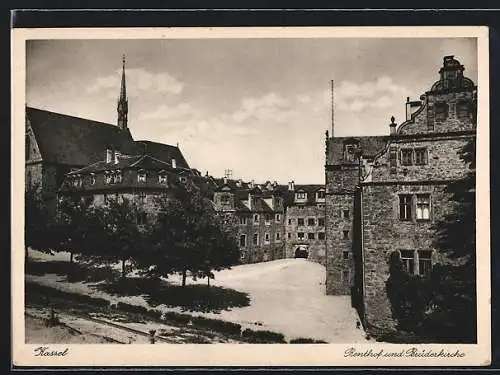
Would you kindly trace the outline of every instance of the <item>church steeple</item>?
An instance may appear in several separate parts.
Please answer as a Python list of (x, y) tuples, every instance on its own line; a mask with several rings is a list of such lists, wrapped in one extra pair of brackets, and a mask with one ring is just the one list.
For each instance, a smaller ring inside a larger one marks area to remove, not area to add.
[(125, 55), (123, 55), (122, 62), (122, 71), (121, 84), (120, 95), (118, 101), (117, 109), (118, 115), (118, 127), (122, 129), (122, 130), (127, 129), (128, 125), (127, 126), (128, 118), (128, 101), (126, 93), (126, 89), (125, 66)]

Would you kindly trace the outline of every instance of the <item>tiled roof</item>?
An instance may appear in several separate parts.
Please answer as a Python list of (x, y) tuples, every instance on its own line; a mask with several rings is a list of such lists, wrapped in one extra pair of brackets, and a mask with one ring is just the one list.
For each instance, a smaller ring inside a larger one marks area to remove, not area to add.
[(177, 168), (182, 168), (189, 169), (189, 166), (182, 153), (178, 147), (166, 144), (144, 140), (139, 140), (141, 141), (136, 141), (137, 146), (141, 151), (141, 152), (152, 156), (160, 160), (170, 163), (172, 159), (175, 159)]
[(43, 160), (47, 162), (75, 166), (85, 166), (105, 158), (106, 149), (114, 147), (124, 153), (136, 154), (136, 148), (130, 132), (120, 130), (117, 126), (96, 121), (66, 115), (30, 107), (26, 107), (26, 117), (35, 135)]
[(97, 162), (78, 170), (68, 173), (71, 174), (88, 173), (93, 172), (111, 170), (117, 170), (133, 169), (137, 170), (141, 169), (150, 170), (162, 170), (175, 171), (170, 164), (152, 157), (149, 155), (140, 155), (130, 156), (122, 155), (118, 157), (118, 162), (116, 165), (114, 162), (108, 163), (105, 161), (101, 161)]
[(389, 136), (364, 136), (362, 137), (333, 137), (328, 140), (328, 150), (329, 148), (327, 164), (330, 165), (338, 165), (346, 162), (343, 160), (344, 144), (350, 142), (359, 144), (363, 157), (368, 158), (372, 158), (385, 149)]

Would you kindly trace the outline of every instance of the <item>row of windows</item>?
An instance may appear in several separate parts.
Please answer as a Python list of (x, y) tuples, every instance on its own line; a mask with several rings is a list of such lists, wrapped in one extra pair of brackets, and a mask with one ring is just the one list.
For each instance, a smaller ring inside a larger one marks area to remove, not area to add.
[[(121, 196), (117, 193), (112, 193), (114, 194), (104, 194), (103, 197), (105, 204), (109, 203), (113, 200), (115, 201), (119, 201), (120, 197)], [(135, 201), (136, 200), (139, 203), (146, 203), (148, 196), (149, 195), (144, 192), (139, 192), (139, 193), (133, 195)]]
[(411, 221), (414, 219), (421, 221), (431, 220), (431, 209), (430, 194), (403, 194), (399, 196), (399, 219), (405, 221)]
[[(273, 214), (266, 214), (264, 218), (264, 221), (266, 225), (270, 225), (273, 218)], [(248, 218), (245, 216), (240, 216), (239, 219), (239, 223), (242, 225), (246, 225), (248, 222)], [(253, 223), (256, 224), (260, 223), (260, 215), (258, 214), (254, 214), (253, 217)], [(281, 221), (281, 214), (278, 213), (274, 215), (274, 219), (276, 223)]]
[(400, 153), (400, 161), (401, 165), (409, 166), (410, 165), (426, 165), (428, 162), (428, 154), (426, 148), (416, 148), (412, 149), (408, 148), (409, 149), (402, 149)]
[[(246, 234), (242, 234), (239, 239), (239, 243), (240, 247), (246, 247), (247, 245), (247, 236)], [(252, 240), (253, 245), (259, 245), (259, 235), (258, 233), (254, 233)], [(270, 233), (265, 233), (264, 238), (264, 244), (269, 244), (271, 240), (270, 237)], [(278, 231), (275, 234), (275, 242), (281, 242), (281, 235)]]
[[(307, 233), (307, 239), (310, 240), (314, 240), (317, 238), (319, 240), (324, 240), (325, 238), (325, 232), (318, 232), (316, 237), (316, 233), (312, 232), (308, 232), (310, 233)], [(297, 232), (296, 237), (299, 240), (304, 240), (305, 238), (305, 232)], [(287, 233), (287, 238), (290, 239), (292, 239), (292, 233), (290, 232)]]
[[(305, 192), (296, 192), (295, 195), (295, 200), (298, 201), (302, 201), (307, 200), (307, 193)], [(324, 190), (319, 190), (321, 191), (317, 191), (316, 196), (316, 200), (321, 200), (325, 199), (326, 194)]]
[[(114, 171), (104, 171), (104, 184), (116, 184), (122, 182), (122, 174), (120, 170)], [(73, 176), (71, 183), (73, 187), (82, 187), (82, 178), (79, 176)], [(145, 172), (141, 172), (143, 173), (138, 173), (137, 177), (137, 181), (141, 183), (147, 182), (147, 176)], [(158, 183), (163, 184), (167, 183), (167, 174), (158, 174)], [(96, 175), (92, 172), (89, 176), (89, 185), (95, 185), (96, 181)]]
[[(318, 218), (317, 220), (314, 218), (307, 218), (307, 226), (315, 226), (317, 222), (317, 225), (322, 227), (325, 226), (325, 219), (323, 218)], [(305, 226), (305, 218), (297, 218), (297, 225), (300, 226)], [(294, 219), (293, 218), (289, 218), (288, 221), (288, 225), (292, 225), (294, 223)]]

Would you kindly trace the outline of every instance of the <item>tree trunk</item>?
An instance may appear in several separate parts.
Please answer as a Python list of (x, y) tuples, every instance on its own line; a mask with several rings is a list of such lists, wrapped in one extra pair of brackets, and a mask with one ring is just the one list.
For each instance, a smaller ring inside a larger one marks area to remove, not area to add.
[(122, 262), (121, 275), (122, 279), (124, 279), (126, 274), (126, 259), (124, 258), (123, 257)]
[(187, 270), (184, 268), (182, 271), (182, 286), (184, 287), (186, 284)]

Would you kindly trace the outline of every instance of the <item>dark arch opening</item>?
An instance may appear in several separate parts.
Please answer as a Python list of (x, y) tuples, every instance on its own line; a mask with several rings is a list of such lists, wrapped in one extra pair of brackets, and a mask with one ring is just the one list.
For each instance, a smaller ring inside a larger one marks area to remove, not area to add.
[(307, 259), (309, 254), (307, 249), (305, 249), (298, 247), (295, 251), (295, 258), (302, 258)]

